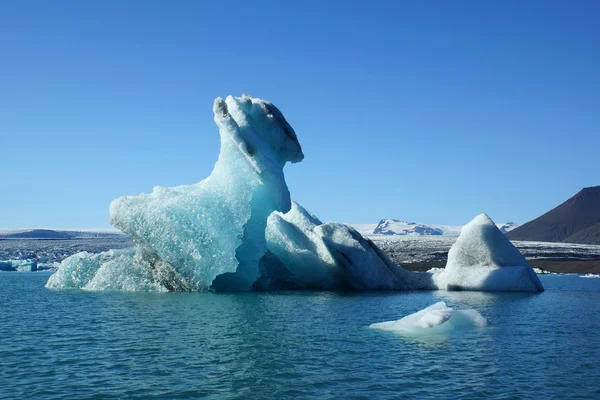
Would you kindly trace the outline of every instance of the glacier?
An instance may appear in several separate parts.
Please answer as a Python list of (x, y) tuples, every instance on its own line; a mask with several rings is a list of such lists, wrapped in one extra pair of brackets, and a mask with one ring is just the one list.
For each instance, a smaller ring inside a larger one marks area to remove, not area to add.
[(216, 98), (213, 106), (214, 120), (219, 129), (221, 144), (218, 159), (210, 176), (198, 183), (169, 188), (155, 187), (151, 193), (118, 198), (111, 203), (109, 222), (133, 239), (133, 248), (109, 250), (96, 254), (81, 252), (64, 259), (45, 285), (50, 289), (63, 289), (139, 291), (238, 291), (300, 289), (346, 290), (543, 290), (531, 268), (518, 251), (488, 218), (495, 231), (488, 230), (488, 223), (471, 223), (465, 227), (451, 250), (447, 269), (437, 273), (412, 272), (391, 261), (381, 249), (350, 226), (334, 222), (324, 223), (291, 199), (283, 171), (285, 164), (303, 161), (304, 155), (295, 132), (283, 115), (272, 103), (246, 95), (239, 97)]
[(477, 216), (463, 228), (460, 235), (454, 245), (449, 250), (447, 263), (445, 268), (432, 271), (433, 279), (436, 287), (445, 290), (514, 291), (542, 292), (544, 289), (537, 275), (524, 257), (488, 216), (483, 213)]
[(474, 309), (462, 310), (455, 310), (447, 306), (445, 302), (438, 302), (414, 313), (397, 320), (371, 324), (370, 328), (396, 332), (401, 334), (418, 336), (428, 334), (445, 333), (463, 329), (482, 328), (487, 326), (487, 319)]

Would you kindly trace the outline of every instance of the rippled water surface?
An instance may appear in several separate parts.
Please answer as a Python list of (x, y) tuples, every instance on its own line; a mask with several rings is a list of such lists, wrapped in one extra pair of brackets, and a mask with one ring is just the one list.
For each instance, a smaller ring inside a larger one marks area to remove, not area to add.
[[(49, 273), (0, 273), (0, 398), (245, 398), (493, 398), (600, 398), (600, 279), (582, 279), (576, 276), (541, 276), (546, 292), (539, 295), (429, 292), (341, 294), (317, 292), (262, 294), (177, 294), (54, 292), (43, 289)], [(424, 338), (408, 338), (368, 328), (369, 324), (399, 318), (441, 300), (457, 308), (475, 308), (490, 320), (489, 328), (456, 332), (449, 335)]]

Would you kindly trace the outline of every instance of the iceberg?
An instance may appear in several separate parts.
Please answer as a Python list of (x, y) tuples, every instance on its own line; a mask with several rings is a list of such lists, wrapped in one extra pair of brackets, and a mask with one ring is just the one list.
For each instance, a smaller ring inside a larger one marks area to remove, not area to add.
[(266, 234), (268, 255), (262, 260), (263, 276), (261, 284), (264, 289), (279, 289), (283, 288), (341, 290), (403, 290), (434, 289), (430, 274), (407, 271), (391, 261), (371, 240), (364, 238), (352, 227), (334, 222), (323, 223), (296, 202), (292, 202), (292, 209), (287, 213), (275, 212), (268, 217)]
[(427, 273), (411, 272), (394, 263), (370, 239), (362, 237), (353, 227), (334, 222), (323, 223), (298, 204), (292, 202), (283, 171), (285, 164), (300, 162), (304, 156), (295, 132), (278, 109), (268, 101), (245, 95), (238, 97), (217, 98), (213, 105), (214, 120), (219, 129), (221, 142), (218, 159), (210, 176), (196, 184), (168, 188), (156, 186), (151, 193), (118, 198), (111, 203), (109, 222), (133, 239), (134, 248), (120, 250), (111, 250), (96, 254), (81, 252), (64, 259), (45, 287), (52, 289), (65, 289), (139, 291), (235, 291), (301, 289), (342, 290), (433, 290), (437, 289), (492, 290), (543, 290), (536, 275), (521, 255), (487, 217), (479, 217), (466, 227), (451, 251), (447, 268), (443, 272)]
[[(116, 288), (107, 278), (114, 275), (119, 263), (121, 271), (118, 275), (121, 281), (135, 282), (143, 271), (144, 279), (169, 290), (196, 291), (211, 287), (220, 290), (248, 290), (260, 276), (259, 261), (266, 252), (265, 230), (268, 216), (274, 211), (288, 212), (292, 204), (283, 171), (286, 162), (300, 162), (304, 156), (294, 131), (277, 108), (269, 102), (244, 95), (240, 97), (217, 98), (214, 103), (214, 120), (220, 130), (221, 144), (219, 156), (211, 175), (200, 183), (170, 188), (156, 187), (152, 193), (118, 198), (111, 203), (109, 222), (132, 237), (135, 249), (125, 252), (111, 251), (95, 255), (80, 253), (63, 261), (57, 273), (51, 276), (46, 286), (51, 289), (74, 288), (87, 288), (95, 290), (106, 290)], [(121, 288), (130, 286), (116, 285)]]
[(34, 272), (38, 270), (37, 260), (5, 260), (0, 262), (0, 271), (19, 272)]
[(462, 310), (455, 310), (447, 306), (445, 302), (438, 302), (422, 310), (398, 320), (371, 324), (370, 328), (396, 332), (409, 335), (419, 335), (437, 333), (444, 333), (464, 329), (481, 328), (487, 326), (487, 319), (474, 309)]
[(440, 289), (447, 290), (511, 291), (542, 292), (544, 289), (537, 275), (521, 253), (499, 229), (487, 215), (482, 213), (476, 217), (462, 229), (461, 233), (456, 242), (449, 251), (445, 270), (432, 271), (434, 284)]

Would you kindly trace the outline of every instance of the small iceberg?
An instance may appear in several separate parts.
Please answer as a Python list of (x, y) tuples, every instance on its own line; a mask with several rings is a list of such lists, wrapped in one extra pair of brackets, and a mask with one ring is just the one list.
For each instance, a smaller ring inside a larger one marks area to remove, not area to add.
[(482, 213), (462, 228), (461, 234), (449, 251), (447, 264), (444, 270), (432, 271), (434, 284), (442, 290), (508, 291), (543, 292), (544, 289), (537, 275), (521, 253), (499, 229), (496, 225), (487, 215)]
[(0, 262), (0, 271), (15, 272), (34, 272), (38, 270), (37, 260), (5, 260)]
[(596, 274), (588, 273), (589, 274), (582, 275), (579, 277), (584, 278), (600, 278), (600, 274)]
[(371, 324), (370, 328), (396, 332), (409, 335), (417, 335), (437, 333), (445, 333), (458, 330), (486, 327), (488, 323), (486, 318), (482, 316), (479, 312), (473, 309), (461, 310), (455, 310), (447, 306), (445, 302), (438, 302), (422, 310), (395, 321), (390, 321)]

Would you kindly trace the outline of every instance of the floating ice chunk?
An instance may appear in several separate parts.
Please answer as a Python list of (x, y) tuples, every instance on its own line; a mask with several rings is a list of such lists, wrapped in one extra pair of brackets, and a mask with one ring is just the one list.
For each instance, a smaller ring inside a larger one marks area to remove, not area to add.
[(287, 214), (276, 212), (269, 217), (266, 234), (268, 253), (262, 261), (264, 278), (261, 283), (263, 287), (272, 289), (283, 288), (290, 288), (377, 290), (433, 289), (430, 275), (407, 271), (393, 262), (371, 241), (362, 237), (356, 230), (346, 225), (333, 222), (324, 223), (293, 201), (292, 208)]
[[(202, 290), (210, 287), (221, 290), (249, 290), (260, 275), (259, 261), (266, 251), (265, 230), (268, 216), (275, 210), (287, 212), (291, 205), (289, 192), (284, 179), (283, 168), (287, 161), (298, 162), (303, 159), (303, 154), (295, 133), (278, 109), (269, 102), (245, 95), (239, 98), (216, 99), (213, 108), (215, 121), (221, 134), (221, 147), (218, 160), (210, 176), (197, 184), (168, 188), (156, 187), (152, 193), (115, 199), (110, 206), (110, 223), (133, 238), (136, 250), (125, 253), (104, 253), (98, 257), (80, 254), (77, 258), (64, 260), (56, 276), (48, 281), (48, 288), (78, 287), (82, 288), (135, 290), (136, 279), (126, 284), (126, 277), (137, 276), (146, 269), (141, 290), (148, 288), (147, 279), (171, 290)], [(122, 273), (117, 272), (119, 267), (113, 262), (117, 257), (122, 263), (119, 268), (129, 270)], [(74, 276), (62, 269), (77, 271)]]
[(398, 320), (371, 324), (371, 328), (397, 332), (410, 335), (417, 335), (435, 333), (449, 332), (455, 330), (473, 328), (479, 328), (487, 326), (487, 319), (483, 317), (480, 313), (473, 309), (465, 310), (457, 310), (447, 307), (446, 303), (442, 302), (438, 302), (422, 310)]
[(4, 261), (0, 261), (0, 271), (21, 272), (34, 272), (38, 270), (37, 260), (6, 260)]
[(506, 237), (486, 214), (480, 214), (463, 228), (459, 237), (448, 253), (448, 259), (446, 267), (443, 271), (433, 271), (433, 280), (439, 289), (452, 290), (509, 291), (525, 291), (540, 292), (545, 290), (536, 274), (520, 252)]
[(584, 278), (600, 278), (600, 274), (596, 274), (588, 273), (589, 274), (582, 275), (579, 277)]

